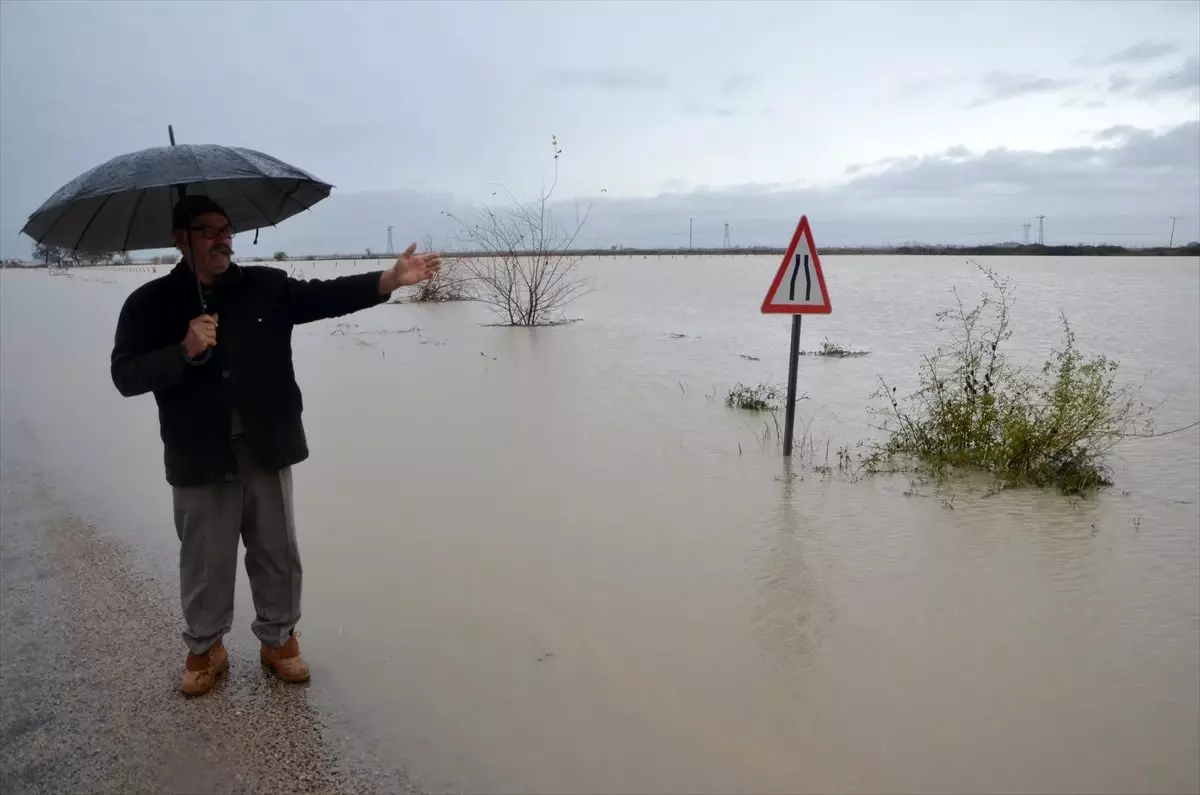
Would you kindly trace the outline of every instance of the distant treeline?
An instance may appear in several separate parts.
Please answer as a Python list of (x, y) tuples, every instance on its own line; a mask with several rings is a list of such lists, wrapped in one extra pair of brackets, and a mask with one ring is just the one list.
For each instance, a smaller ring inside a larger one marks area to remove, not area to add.
[[(1058, 246), (1038, 245), (998, 244), (974, 246), (933, 246), (913, 245), (882, 247), (821, 247), (820, 253), (846, 255), (984, 255), (1007, 256), (1200, 256), (1200, 242), (1192, 242), (1185, 246), (1140, 248), (1111, 245), (1064, 245)], [(644, 248), (628, 247), (600, 249), (574, 249), (573, 254), (582, 257), (679, 256), (712, 256), (761, 255), (782, 256), (786, 251), (785, 247), (757, 246), (725, 248)], [(291, 255), (278, 251), (275, 257), (247, 261), (277, 260), (298, 261), (320, 261), (384, 259), (396, 256), (387, 253)], [(485, 258), (498, 255), (492, 252), (468, 251), (443, 251), (444, 256), (457, 259)], [(534, 252), (516, 252), (504, 252), (516, 256), (532, 256)]]
[(883, 248), (833, 247), (822, 248), (821, 252), (841, 254), (960, 255), (1032, 256), (1200, 256), (1200, 242), (1192, 242), (1184, 246), (1164, 247), (1128, 247), (1113, 245), (1049, 245), (1029, 244), (1025, 245), (999, 244), (972, 246), (931, 246), (911, 245)]
[[(974, 246), (911, 245), (882, 247), (853, 247), (841, 246), (821, 247), (821, 253), (835, 255), (900, 255), (1045, 256), (1200, 256), (1200, 242), (1191, 242), (1185, 245), (1170, 247), (1128, 247), (1113, 245), (1085, 245), (989, 244)], [(673, 257), (759, 255), (783, 256), (786, 248), (759, 246), (726, 248), (637, 248), (575, 249), (574, 255), (584, 257), (669, 256)], [(242, 261), (345, 261), (389, 259), (396, 255), (383, 253), (289, 255), (281, 251), (272, 257), (238, 258)], [(45, 252), (41, 252), (49, 261), (65, 267), (96, 265), (128, 265), (137, 262), (125, 256), (109, 255), (104, 257), (74, 258), (68, 255), (46, 256)], [(445, 251), (443, 255), (453, 259), (483, 258), (497, 255), (490, 252), (464, 251)], [(177, 256), (167, 255), (149, 259), (141, 262), (156, 264), (175, 264)], [(46, 268), (47, 262), (42, 260), (21, 265)], [(535, 252), (510, 252), (517, 256), (530, 256)], [(19, 264), (15, 260), (2, 265), (9, 268)]]

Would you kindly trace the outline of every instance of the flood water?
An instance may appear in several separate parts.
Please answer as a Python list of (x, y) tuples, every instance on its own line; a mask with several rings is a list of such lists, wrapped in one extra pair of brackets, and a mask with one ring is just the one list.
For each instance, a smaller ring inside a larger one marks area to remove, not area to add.
[[(295, 471), (297, 514), (305, 571), (303, 645), (315, 677), (311, 700), (335, 709), (429, 790), (561, 792), (1196, 792), (1200, 787), (1200, 439), (1196, 430), (1126, 443), (1113, 463), (1116, 487), (1085, 501), (1025, 490), (990, 496), (966, 483), (946, 492), (896, 476), (851, 482), (785, 466), (768, 421), (722, 405), (734, 382), (785, 381), (789, 319), (758, 314), (775, 258), (587, 260), (595, 290), (572, 307), (573, 325), (535, 330), (495, 328), (480, 304), (392, 305), (296, 329), (294, 341), (312, 457)], [(6, 270), (0, 277), (0, 412), (77, 512), (136, 546), (167, 579), (174, 576), (176, 545), (152, 397), (123, 400), (108, 379), (108, 359), (118, 308), (131, 289), (156, 274), (107, 270), (63, 276)], [(1071, 318), (1081, 349), (1115, 356), (1156, 409), (1160, 432), (1200, 419), (1200, 263), (1195, 259), (980, 259), (1017, 282), (1014, 351), (1043, 357), (1058, 337), (1060, 308)], [(801, 359), (799, 425), (816, 456), (871, 435), (866, 408), (878, 374), (911, 387), (920, 355), (934, 348), (934, 312), (950, 303), (953, 284), (973, 301), (985, 285), (971, 265), (952, 257), (824, 257), (834, 313), (804, 320), (802, 348), (817, 349), (823, 337), (872, 354), (857, 359)], [(343, 275), (365, 265), (287, 264), (305, 278)], [(244, 574), (238, 597), (238, 633), (252, 616)]]

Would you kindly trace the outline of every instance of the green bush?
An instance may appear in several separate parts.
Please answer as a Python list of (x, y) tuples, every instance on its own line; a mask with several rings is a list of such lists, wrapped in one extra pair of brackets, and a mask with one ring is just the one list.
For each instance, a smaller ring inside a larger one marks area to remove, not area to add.
[(907, 398), (897, 396), (897, 388), (884, 381), (873, 397), (887, 402), (876, 411), (888, 436), (871, 454), (872, 464), (907, 461), (941, 476), (957, 469), (990, 472), (1006, 486), (1056, 487), (1064, 493), (1083, 494), (1111, 483), (1104, 460), (1115, 444), (1132, 431), (1136, 422), (1148, 413), (1136, 400), (1137, 388), (1117, 382), (1118, 363), (1103, 356), (1088, 358), (1077, 350), (1069, 321), (1062, 315), (1063, 334), (1060, 346), (1038, 371), (1029, 371), (1010, 362), (1004, 348), (1011, 335), (1012, 292), (1008, 280), (1001, 281), (991, 270), (980, 267), (995, 291), (968, 310), (955, 290), (957, 307), (938, 313), (939, 329), (950, 334), (950, 343), (922, 360), (919, 389)]

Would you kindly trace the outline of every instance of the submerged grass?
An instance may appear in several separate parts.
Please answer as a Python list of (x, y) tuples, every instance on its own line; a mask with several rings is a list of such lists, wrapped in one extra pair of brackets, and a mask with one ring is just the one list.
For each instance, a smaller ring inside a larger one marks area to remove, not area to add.
[(833, 358), (854, 358), (868, 355), (871, 352), (866, 350), (850, 349), (836, 342), (832, 342), (826, 338), (823, 341), (820, 349), (810, 352), (801, 351), (799, 355), (806, 356), (813, 356)]
[(975, 307), (967, 308), (955, 289), (956, 306), (938, 314), (939, 329), (950, 337), (948, 343), (922, 359), (919, 389), (904, 398), (883, 377), (873, 397), (884, 403), (875, 411), (887, 436), (867, 457), (872, 470), (893, 462), (942, 477), (960, 469), (990, 473), (1004, 486), (1054, 487), (1066, 494), (1084, 495), (1112, 482), (1104, 460), (1115, 444), (1133, 432), (1138, 422), (1148, 418), (1149, 410), (1137, 402), (1138, 387), (1118, 383), (1118, 363), (1104, 356), (1087, 357), (1076, 348), (1075, 335), (1063, 314), (1061, 343), (1040, 368), (1031, 372), (1010, 362), (1005, 345), (1011, 337), (1012, 287), (989, 270), (979, 266), (993, 288)]
[(727, 406), (753, 411), (772, 411), (781, 407), (786, 400), (786, 393), (782, 387), (766, 383), (749, 386), (739, 383), (729, 390), (725, 402)]

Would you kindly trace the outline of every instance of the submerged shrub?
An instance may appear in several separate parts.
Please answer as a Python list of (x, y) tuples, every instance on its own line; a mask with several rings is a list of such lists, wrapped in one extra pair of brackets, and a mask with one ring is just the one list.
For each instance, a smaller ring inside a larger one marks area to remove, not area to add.
[(410, 301), (416, 303), (435, 303), (471, 300), (469, 279), (463, 272), (463, 267), (458, 260), (445, 260), (441, 269), (435, 276), (419, 284)]
[(778, 409), (786, 399), (785, 392), (779, 387), (765, 383), (761, 383), (755, 386), (749, 386), (739, 383), (730, 389), (725, 402), (727, 406), (756, 411), (772, 411)]
[(955, 289), (956, 307), (938, 313), (939, 329), (950, 334), (950, 343), (922, 359), (919, 389), (903, 398), (884, 379), (873, 397), (886, 402), (877, 412), (888, 437), (872, 453), (873, 464), (904, 459), (940, 475), (955, 469), (990, 472), (1008, 486), (1055, 487), (1065, 493), (1082, 494), (1111, 483), (1104, 460), (1115, 444), (1134, 430), (1135, 423), (1148, 413), (1136, 400), (1137, 387), (1117, 383), (1118, 363), (1103, 356), (1087, 357), (1076, 349), (1074, 332), (1063, 314), (1061, 343), (1038, 371), (1028, 371), (1009, 362), (1004, 345), (1011, 337), (1012, 293), (1008, 279), (1002, 281), (991, 271), (981, 267), (993, 290), (974, 308), (967, 309)]
[(836, 342), (832, 342), (826, 338), (822, 343), (820, 349), (816, 351), (810, 352), (801, 351), (800, 355), (804, 356), (806, 355), (835, 358), (850, 358), (868, 355), (870, 351), (851, 349), (846, 347)]

